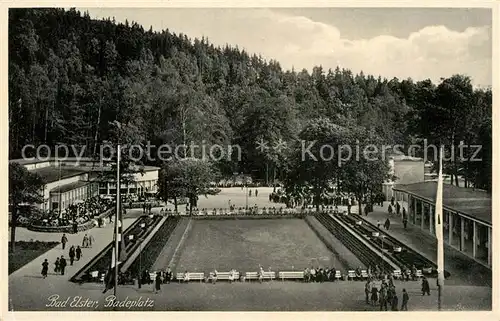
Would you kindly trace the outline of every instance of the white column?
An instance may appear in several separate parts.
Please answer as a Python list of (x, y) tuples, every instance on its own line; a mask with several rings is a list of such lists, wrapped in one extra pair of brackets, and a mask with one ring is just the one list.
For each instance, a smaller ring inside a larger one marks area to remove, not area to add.
[(424, 227), (424, 218), (425, 220), (424, 211), (425, 211), (424, 202), (420, 200), (421, 216), (421, 229), (425, 228)]
[(477, 239), (476, 223), (475, 221), (471, 221), (473, 222), (473, 237), (472, 235), (473, 243), (473, 251), (472, 249), (473, 258), (476, 258), (476, 250), (477, 242), (476, 237)]
[(492, 238), (491, 232), (492, 230), (490, 226), (488, 229), (488, 260), (488, 264), (491, 268), (492, 264), (492, 251), (491, 247), (492, 243), (491, 236)]
[(464, 251), (465, 247), (465, 239), (464, 241), (465, 227), (464, 219), (461, 215), (460, 218), (461, 223), (460, 232), (460, 245), (459, 247), (460, 251)]
[(448, 232), (449, 236), (449, 240), (448, 244), (452, 245), (453, 247), (453, 218), (454, 214), (453, 212), (449, 212), (449, 230)]
[(434, 228), (434, 223), (435, 215), (431, 215), (433, 214), (433, 206), (431, 205), (429, 205), (429, 232), (434, 235), (436, 235)]

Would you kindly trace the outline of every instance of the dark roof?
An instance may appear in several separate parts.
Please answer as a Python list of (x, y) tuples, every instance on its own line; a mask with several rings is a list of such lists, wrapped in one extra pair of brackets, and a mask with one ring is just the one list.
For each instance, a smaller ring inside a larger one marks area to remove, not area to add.
[(85, 186), (91, 183), (92, 182), (84, 181), (79, 181), (75, 182), (63, 185), (59, 187), (57, 187), (51, 190), (50, 193), (64, 193), (72, 190), (77, 188)]
[[(492, 225), (492, 199), (490, 194), (482, 190), (468, 188), (458, 187), (454, 185), (444, 184), (443, 187), (443, 207), (451, 211), (459, 212), (460, 213), (471, 218), (481, 221), (489, 225)], [(406, 192), (415, 196), (426, 200), (435, 204), (437, 188), (437, 181), (430, 181), (404, 185), (400, 184), (396, 185), (393, 189), (399, 191)]]
[(18, 163), (21, 165), (25, 165), (41, 163), (49, 162), (53, 159), (50, 158), (46, 160), (34, 159), (13, 159), (9, 160), (9, 163)]
[[(12, 159), (8, 161), (10, 162), (15, 162), (24, 165), (40, 163), (49, 162), (54, 162), (58, 160), (56, 157), (50, 157), (46, 159), (38, 159), (34, 158), (30, 159), (22, 159), (24, 158), (18, 159)], [(89, 162), (95, 160), (89, 157), (80, 157), (82, 158), (74, 157), (68, 157), (64, 159), (60, 158), (62, 163), (67, 162), (75, 162), (79, 161), (84, 162)]]
[(61, 167), (59, 170), (59, 167), (55, 167), (49, 166), (51, 167), (38, 168), (29, 172), (35, 173), (39, 175), (44, 179), (45, 183), (49, 183), (57, 181), (61, 178), (62, 179), (80, 175), (89, 172), (89, 169), (84, 169), (77, 167)]

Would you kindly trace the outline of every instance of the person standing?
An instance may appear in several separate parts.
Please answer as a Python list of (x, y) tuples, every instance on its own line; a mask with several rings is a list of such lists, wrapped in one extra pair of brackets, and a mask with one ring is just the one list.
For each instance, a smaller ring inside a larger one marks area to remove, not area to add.
[(64, 275), (65, 269), (65, 268), (67, 265), (66, 258), (65, 260), (64, 256), (61, 256), (59, 263), (61, 274), (62, 275)]
[(65, 247), (65, 246), (68, 241), (68, 240), (65, 234), (63, 234), (61, 238), (62, 248), (64, 251)]
[(74, 246), (71, 246), (69, 250), (70, 265), (72, 266), (75, 258), (75, 250)]
[(76, 260), (79, 261), (82, 255), (82, 251), (80, 247), (81, 246), (77, 246), (76, 250), (75, 251), (76, 256)]
[(372, 281), (368, 280), (365, 285), (365, 296), (366, 304), (370, 304), (370, 295), (372, 288), (371, 282)]
[(388, 206), (388, 211), (389, 215), (392, 215), (393, 211), (393, 209), (391, 205)]
[(48, 268), (49, 264), (47, 259), (46, 258), (42, 264), (42, 269), (41, 273), (43, 278), (45, 279), (47, 276), (48, 272)]
[(401, 311), (408, 311), (407, 304), (409, 300), (409, 296), (405, 289), (403, 289), (402, 292), (403, 292), (402, 296), (402, 300)]
[(89, 233), (88, 240), (88, 245), (91, 249), (92, 247), (92, 243), (93, 245), (94, 240), (93, 236), (90, 234)]
[(427, 281), (426, 277), (423, 277), (422, 280), (422, 295), (424, 296), (426, 294), (430, 296), (430, 288), (428, 280)]
[(162, 280), (160, 272), (156, 272), (155, 285), (155, 293), (158, 293), (161, 289), (161, 284)]
[(400, 202), (396, 202), (396, 213), (399, 217), (401, 211), (401, 207), (399, 203)]
[(57, 273), (60, 271), (60, 259), (61, 258), (57, 257), (55, 263), (54, 263), (55, 265), (54, 272)]
[(166, 283), (169, 284), (172, 278), (172, 272), (170, 267), (168, 267), (166, 273)]
[(255, 197), (259, 196), (258, 195), (258, 190), (256, 188), (255, 193)]
[(395, 196), (391, 197), (391, 205), (394, 206), (395, 198), (393, 197)]
[(83, 238), (82, 245), (83, 249), (84, 248), (88, 247), (89, 243), (88, 245), (89, 241), (88, 236), (86, 233)]
[(392, 294), (391, 311), (398, 311), (398, 299), (397, 295), (395, 291), (391, 290), (393, 292)]
[(375, 306), (378, 300), (378, 289), (374, 286), (372, 286), (371, 293), (371, 301), (373, 306)]

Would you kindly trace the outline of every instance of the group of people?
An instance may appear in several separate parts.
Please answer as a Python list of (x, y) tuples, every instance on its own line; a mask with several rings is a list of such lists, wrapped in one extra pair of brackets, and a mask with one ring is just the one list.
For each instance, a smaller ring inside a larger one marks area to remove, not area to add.
[(394, 213), (398, 216), (402, 215), (401, 216), (403, 225), (405, 229), (407, 228), (408, 218), (407, 213), (405, 207), (401, 206), (395, 199), (396, 198), (392, 197), (391, 202), (388, 206), (388, 214), (391, 215)]
[[(373, 306), (379, 305), (379, 310), (382, 311), (398, 311), (399, 300), (394, 283), (392, 278), (384, 278), (378, 286), (375, 280), (369, 278), (365, 284), (365, 296), (366, 304), (370, 304)], [(400, 311), (408, 311), (409, 294), (404, 287), (401, 294), (401, 302)], [(428, 280), (423, 276), (421, 286), (422, 295), (430, 295), (430, 288)]]
[[(94, 239), (92, 235), (85, 234), (82, 241), (82, 247), (73, 245), (68, 249), (69, 264), (72, 266), (75, 260), (78, 261), (82, 258), (82, 248), (91, 248), (94, 241)], [(65, 275), (65, 269), (68, 263), (64, 255), (59, 256), (54, 263), (54, 272), (57, 274)], [(42, 264), (42, 271), (41, 273), (43, 278), (46, 278), (48, 274), (49, 264), (47, 259), (45, 259)], [(68, 239), (64, 232), (61, 238), (62, 249), (65, 250)]]
[(152, 208), (152, 204), (150, 203), (143, 203), (143, 213), (147, 214), (145, 213), (147, 213), (151, 214)]
[(312, 267), (310, 268), (305, 268), (304, 271), (304, 282), (316, 282), (335, 281), (336, 270), (334, 267), (330, 269), (327, 266), (325, 269), (321, 268), (316, 268)]
[[(374, 280), (368, 279), (365, 285), (365, 296), (366, 304), (370, 304), (373, 306), (379, 305), (379, 311), (388, 311), (389, 308), (391, 312), (392, 311), (398, 311), (399, 300), (393, 280), (390, 278), (387, 280), (383, 279), (379, 286), (376, 285)], [(407, 305), (409, 300), (409, 296), (405, 288), (402, 291), (402, 298), (400, 310), (403, 311), (407, 311), (408, 309)]]

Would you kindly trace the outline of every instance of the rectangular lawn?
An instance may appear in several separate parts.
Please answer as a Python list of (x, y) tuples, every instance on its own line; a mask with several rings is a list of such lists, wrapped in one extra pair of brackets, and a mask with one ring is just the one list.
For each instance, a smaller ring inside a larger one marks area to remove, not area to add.
[(260, 263), (266, 271), (270, 267), (274, 270), (302, 270), (307, 267), (340, 267), (340, 264), (303, 219), (231, 219), (229, 220), (194, 220), (183, 251), (176, 266), (176, 271), (198, 271), (208, 273), (215, 268), (219, 271), (228, 271), (233, 268), (240, 272), (257, 271)]

